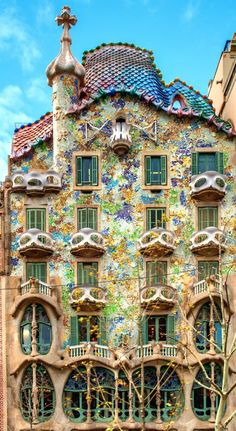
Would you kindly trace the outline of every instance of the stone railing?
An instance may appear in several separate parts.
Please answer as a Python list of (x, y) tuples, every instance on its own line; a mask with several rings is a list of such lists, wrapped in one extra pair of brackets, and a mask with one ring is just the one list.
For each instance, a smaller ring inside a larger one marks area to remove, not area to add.
[(34, 228), (35, 229), (30, 229), (21, 235), (19, 241), (19, 252), (23, 255), (27, 255), (31, 256), (34, 250), (34, 257), (40, 257), (52, 254), (54, 250), (54, 242), (50, 234), (42, 231), (38, 229)]
[(102, 234), (92, 229), (88, 228), (85, 228), (72, 235), (70, 241), (71, 249), (71, 253), (77, 256), (86, 257), (98, 257), (104, 254), (106, 250), (105, 247), (105, 242)]
[(206, 200), (219, 199), (223, 198), (226, 192), (226, 177), (218, 172), (212, 171), (207, 171), (197, 175), (192, 176), (190, 184), (191, 191), (190, 193), (192, 197), (201, 199)]
[(210, 227), (194, 233), (190, 240), (191, 243), (190, 248), (191, 251), (197, 254), (202, 255), (212, 256), (217, 254), (220, 252), (224, 252), (226, 248), (225, 245), (226, 238), (225, 233), (221, 230), (215, 227)]
[(75, 357), (79, 357), (88, 355), (92, 355), (98, 357), (106, 359), (108, 359), (112, 358), (112, 354), (109, 348), (106, 346), (101, 345), (92, 343), (85, 343), (78, 345), (69, 347), (69, 356), (73, 358)]
[(52, 170), (49, 170), (45, 172), (34, 172), (26, 173), (22, 171), (17, 171), (10, 177), (12, 181), (12, 191), (24, 191), (28, 194), (43, 194), (46, 192), (59, 192), (62, 186), (61, 179), (61, 175)]
[(162, 228), (154, 228), (144, 233), (138, 242), (138, 247), (140, 252), (145, 255), (150, 256), (154, 256), (158, 257), (168, 255), (172, 253), (175, 249), (174, 243), (175, 241), (175, 237), (174, 233)]
[(198, 282), (193, 285), (193, 295), (196, 296), (202, 293), (207, 292), (214, 290), (218, 292), (219, 292), (220, 288), (220, 281), (217, 279), (206, 281), (205, 279)]
[(156, 304), (160, 305), (162, 303), (165, 305), (170, 305), (170, 306), (174, 305), (176, 301), (176, 297), (177, 293), (175, 288), (171, 286), (162, 284), (159, 284), (155, 285), (146, 286), (142, 289), (141, 290), (141, 305), (145, 306), (148, 305)]
[(31, 278), (31, 279), (24, 283), (20, 285), (20, 294), (23, 295), (27, 294), (28, 293), (33, 293), (42, 294), (48, 296), (52, 296), (52, 290), (51, 286), (46, 283), (42, 282), (42, 281)]
[(140, 346), (139, 345), (136, 351), (136, 356), (139, 358), (144, 357), (149, 357), (158, 354), (164, 357), (176, 357), (177, 355), (177, 347), (176, 345), (161, 343), (155, 343), (156, 344), (152, 343), (146, 345)]
[(70, 295), (70, 303), (72, 306), (76, 306), (79, 304), (80, 306), (85, 305), (89, 303), (96, 306), (100, 307), (105, 305), (106, 303), (106, 291), (104, 288), (93, 286), (89, 286), (85, 285), (87, 286), (79, 286), (74, 288)]

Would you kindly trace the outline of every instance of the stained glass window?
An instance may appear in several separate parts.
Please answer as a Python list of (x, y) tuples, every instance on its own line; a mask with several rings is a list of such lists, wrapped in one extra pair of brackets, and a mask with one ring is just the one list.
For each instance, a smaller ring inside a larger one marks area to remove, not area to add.
[(87, 376), (85, 367), (81, 366), (76, 368), (70, 375), (65, 385), (63, 395), (63, 408), (66, 415), (70, 420), (77, 422), (82, 422), (86, 421), (87, 413)]
[[(193, 410), (195, 414), (199, 419), (207, 421), (210, 418), (212, 405), (211, 404), (211, 396), (210, 398), (211, 393), (210, 388), (211, 384), (210, 381), (201, 369), (196, 376), (196, 380), (193, 385), (192, 390), (192, 402)], [(220, 388), (222, 383), (222, 372), (221, 368), (218, 364), (214, 364), (213, 373), (214, 381)], [(212, 375), (211, 364), (207, 364), (203, 366), (205, 367), (206, 372), (210, 379)], [(215, 400), (215, 404), (213, 407), (216, 413), (218, 408), (219, 402), (219, 396), (216, 395)], [(200, 382), (205, 386), (205, 387), (201, 386)]]

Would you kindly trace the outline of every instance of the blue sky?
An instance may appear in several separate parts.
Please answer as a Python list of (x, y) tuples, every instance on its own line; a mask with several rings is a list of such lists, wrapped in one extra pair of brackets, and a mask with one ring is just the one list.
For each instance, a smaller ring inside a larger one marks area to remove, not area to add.
[(1, 11), (0, 20), (0, 44), (1, 66), (0, 101), (0, 117), (1, 121), (0, 134), (0, 180), (7, 172), (7, 156), (10, 152), (12, 135), (16, 123), (26, 123), (35, 120), (51, 109), (51, 89), (47, 85), (45, 69), (49, 62), (58, 54), (61, 29), (55, 25), (54, 19), (64, 4), (69, 5), (78, 19), (77, 25), (71, 30), (73, 54), (80, 60), (84, 50), (92, 49), (104, 42), (129, 42), (153, 50), (156, 64), (162, 70), (164, 81), (169, 82), (178, 77), (206, 95), (208, 80), (212, 78), (221, 52), (227, 39), (231, 39), (236, 29), (235, 11), (236, 12), (235, 0), (85, 0), (54, 1), (44, 0), (0, 0)]

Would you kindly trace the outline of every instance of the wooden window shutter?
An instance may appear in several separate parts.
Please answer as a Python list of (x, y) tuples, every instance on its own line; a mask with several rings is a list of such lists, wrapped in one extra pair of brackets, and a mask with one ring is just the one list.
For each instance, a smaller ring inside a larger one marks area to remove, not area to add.
[(82, 158), (83, 157), (80, 156), (76, 157), (76, 185), (82, 185)]
[(77, 213), (77, 218), (78, 230), (80, 230), (84, 228), (88, 227), (87, 218), (87, 209), (85, 208), (78, 208)]
[[(147, 344), (148, 342), (148, 317), (144, 316), (141, 321), (141, 331), (140, 338), (142, 335), (142, 340), (143, 344)], [(138, 343), (138, 344), (140, 343), (140, 339)]]
[(83, 265), (83, 263), (82, 262), (78, 262), (77, 269), (77, 284), (79, 285), (83, 285), (84, 283)]
[(175, 344), (176, 342), (175, 325), (175, 316), (173, 315), (168, 315), (167, 318), (167, 343), (171, 344)]
[(92, 229), (97, 230), (97, 209), (95, 208), (88, 208), (87, 210), (88, 226), (86, 226)]
[(91, 286), (92, 285), (98, 285), (98, 266), (97, 262), (92, 262), (92, 271), (91, 271), (92, 273), (90, 277)]
[(106, 318), (103, 316), (102, 315), (99, 319), (99, 340), (99, 344), (104, 345), (106, 345), (107, 339), (107, 325)]
[(149, 156), (145, 156), (145, 184), (147, 185), (151, 185), (151, 157)]
[(92, 185), (98, 185), (98, 157), (96, 156), (92, 156)]
[(161, 183), (162, 185), (166, 185), (167, 183), (167, 156), (162, 156), (160, 157), (161, 165)]
[(224, 154), (221, 152), (217, 152), (216, 155), (216, 162), (217, 172), (219, 173), (224, 174)]
[(74, 346), (79, 344), (78, 321), (78, 316), (71, 316), (70, 320), (71, 328), (71, 346)]
[(192, 154), (192, 175), (197, 175), (198, 173), (198, 153), (194, 152)]

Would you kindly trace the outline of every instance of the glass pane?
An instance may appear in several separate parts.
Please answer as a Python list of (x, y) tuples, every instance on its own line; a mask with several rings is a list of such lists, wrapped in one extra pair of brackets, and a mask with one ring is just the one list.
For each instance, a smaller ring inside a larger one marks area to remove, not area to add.
[(90, 185), (92, 182), (92, 157), (83, 157), (82, 160), (82, 184), (87, 185), (85, 184)]
[(207, 153), (207, 152), (205, 153), (198, 153), (198, 173), (200, 173), (208, 171), (217, 171), (216, 158), (216, 153), (212, 152)]
[(40, 353), (45, 354), (49, 351), (51, 343), (51, 327), (42, 323), (39, 323), (38, 326), (37, 340), (38, 350)]
[(27, 324), (21, 327), (21, 341), (22, 349), (24, 353), (29, 354), (31, 353), (31, 324)]
[(156, 320), (157, 319), (149, 317), (151, 318), (148, 318), (148, 342), (155, 340), (156, 340)]
[(160, 283), (166, 284), (167, 282), (167, 262), (165, 261), (150, 261), (148, 262), (147, 263), (147, 285), (151, 286), (152, 285), (156, 285)]
[(156, 185), (161, 184), (161, 162), (160, 157), (151, 157), (151, 184)]
[(147, 211), (147, 230), (150, 230), (156, 227), (166, 228), (166, 209), (164, 208), (148, 208)]

